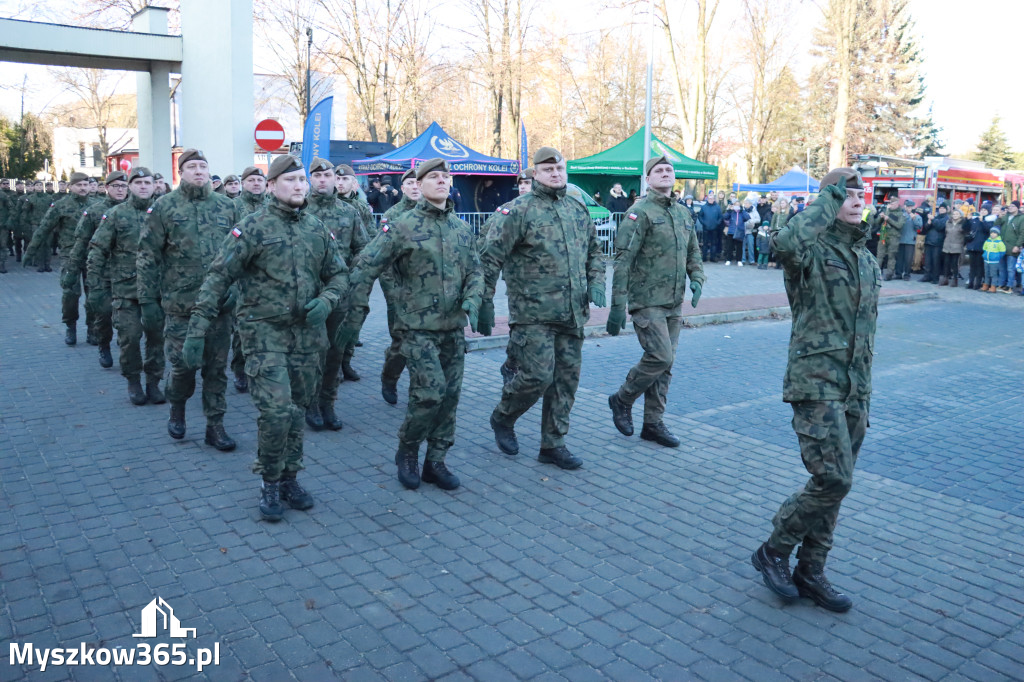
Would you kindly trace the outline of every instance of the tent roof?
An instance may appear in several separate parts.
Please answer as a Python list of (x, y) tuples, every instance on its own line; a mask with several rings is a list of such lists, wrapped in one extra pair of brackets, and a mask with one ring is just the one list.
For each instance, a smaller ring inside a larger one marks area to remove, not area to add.
[[(567, 171), (571, 174), (626, 175), (641, 175), (644, 158), (644, 129), (642, 128), (630, 137), (616, 145), (597, 154), (568, 162)], [(652, 134), (651, 141), (651, 156), (655, 157), (664, 154), (674, 164), (676, 178), (717, 179), (719, 167), (689, 158), (665, 144)]]
[(412, 167), (418, 162), (435, 158), (442, 158), (446, 160), (453, 174), (468, 175), (516, 175), (519, 170), (518, 161), (486, 156), (460, 143), (446, 133), (439, 124), (433, 121), (426, 130), (411, 141), (396, 149), (380, 156), (352, 161), (353, 168), (357, 174), (363, 175), (381, 173), (400, 173)]
[(749, 191), (768, 192), (772, 191), (783, 192), (808, 192), (815, 193), (819, 192), (820, 186), (818, 181), (810, 177), (795, 165), (790, 171), (770, 183), (764, 184), (733, 184), (733, 191)]

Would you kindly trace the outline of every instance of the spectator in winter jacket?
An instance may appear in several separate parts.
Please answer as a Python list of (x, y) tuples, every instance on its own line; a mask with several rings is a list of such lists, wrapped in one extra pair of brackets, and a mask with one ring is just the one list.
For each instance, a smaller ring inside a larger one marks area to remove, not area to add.
[(720, 254), (721, 246), (721, 229), (724, 223), (722, 211), (717, 198), (713, 192), (709, 192), (705, 204), (697, 215), (704, 235), (702, 250), (702, 257), (705, 262), (717, 262)]
[(1001, 230), (1001, 237), (1006, 247), (1006, 254), (1001, 272), (1003, 276), (1000, 289), (1003, 293), (1009, 293), (1013, 290), (1020, 291), (1017, 282), (1017, 275), (1015, 267), (1017, 258), (1024, 243), (1024, 215), (1020, 210), (1021, 201), (1015, 200), (1006, 207), (1006, 214), (996, 221)]
[(954, 210), (944, 226), (944, 240), (942, 246), (943, 274), (938, 283), (941, 286), (950, 285), (954, 287), (958, 287), (960, 258), (964, 250), (965, 239), (969, 226), (959, 210)]
[(371, 187), (367, 193), (367, 203), (369, 203), (375, 213), (384, 213), (400, 200), (400, 195), (398, 190), (393, 188), (391, 184), (391, 180), (389, 176), (384, 176), (379, 179), (374, 179), (371, 183)]
[(938, 282), (942, 267), (942, 254), (946, 231), (946, 225), (948, 217), (946, 204), (940, 204), (935, 219), (931, 221), (925, 233), (925, 243), (924, 276), (921, 282)]
[(733, 203), (726, 209), (723, 245), (725, 265), (729, 265), (734, 259), (738, 266), (742, 266), (742, 247), (745, 236), (746, 224), (750, 217), (748, 212), (744, 210), (739, 203)]
[(987, 229), (991, 223), (985, 221), (991, 217), (988, 208), (984, 208), (978, 213), (973, 215), (969, 218), (965, 217), (965, 222), (967, 226), (967, 234), (965, 238), (965, 249), (970, 258), (970, 266), (967, 289), (981, 290), (984, 275), (984, 268), (983, 247), (988, 234)]
[(485, 178), (476, 188), (475, 204), (477, 212), (490, 214), (494, 212), (504, 203), (501, 191), (492, 178)]
[(985, 271), (984, 284), (981, 291), (996, 292), (998, 288), (1000, 269), (1000, 264), (1005, 260), (1006, 248), (1000, 236), (1000, 229), (993, 224), (989, 229), (990, 236), (985, 242), (983, 248)]
[(604, 206), (612, 213), (625, 213), (629, 205), (628, 198), (620, 183), (615, 183), (609, 191), (609, 195)]
[(744, 239), (742, 245), (742, 260), (737, 263), (739, 264), (745, 263), (750, 264), (754, 264), (755, 260), (755, 235), (757, 228), (761, 221), (760, 214), (749, 199), (744, 199), (741, 205), (743, 211), (747, 213), (748, 219), (745, 224), (745, 230)]

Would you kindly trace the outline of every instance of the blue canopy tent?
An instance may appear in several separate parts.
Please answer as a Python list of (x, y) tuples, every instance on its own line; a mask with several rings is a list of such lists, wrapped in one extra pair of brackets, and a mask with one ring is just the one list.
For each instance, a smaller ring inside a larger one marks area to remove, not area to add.
[(799, 167), (795, 166), (791, 170), (771, 183), (763, 184), (733, 184), (733, 191), (738, 192), (742, 191), (769, 192), (773, 191), (787, 193), (818, 193), (820, 188), (819, 182), (806, 174)]

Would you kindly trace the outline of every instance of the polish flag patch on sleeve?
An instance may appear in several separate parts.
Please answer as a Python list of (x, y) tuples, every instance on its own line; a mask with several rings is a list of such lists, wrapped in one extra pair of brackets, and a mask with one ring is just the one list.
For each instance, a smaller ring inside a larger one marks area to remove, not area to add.
[(385, 233), (389, 231), (389, 227), (386, 223), (382, 222), (381, 229), (381, 231)]
[(242, 234), (241, 230), (237, 227), (234, 227), (231, 232), (232, 236), (236, 238), (240, 238)]
[(507, 215), (511, 214), (510, 213), (510, 211), (508, 208), (505, 208), (501, 209), (502, 214)]
[(635, 221), (638, 219), (638, 215), (635, 213), (630, 213), (628, 216), (628, 218)]
[(149, 207), (146, 212), (147, 214), (151, 214), (153, 211), (153, 207)]

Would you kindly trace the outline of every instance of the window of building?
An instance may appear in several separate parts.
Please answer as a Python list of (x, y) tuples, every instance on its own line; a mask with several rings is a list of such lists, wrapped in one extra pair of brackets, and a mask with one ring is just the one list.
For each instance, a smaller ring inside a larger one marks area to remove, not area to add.
[(81, 142), (79, 144), (79, 164), (80, 168), (85, 166), (85, 143)]
[(102, 167), (104, 162), (103, 155), (101, 149), (99, 145), (92, 145), (92, 158), (94, 167)]

